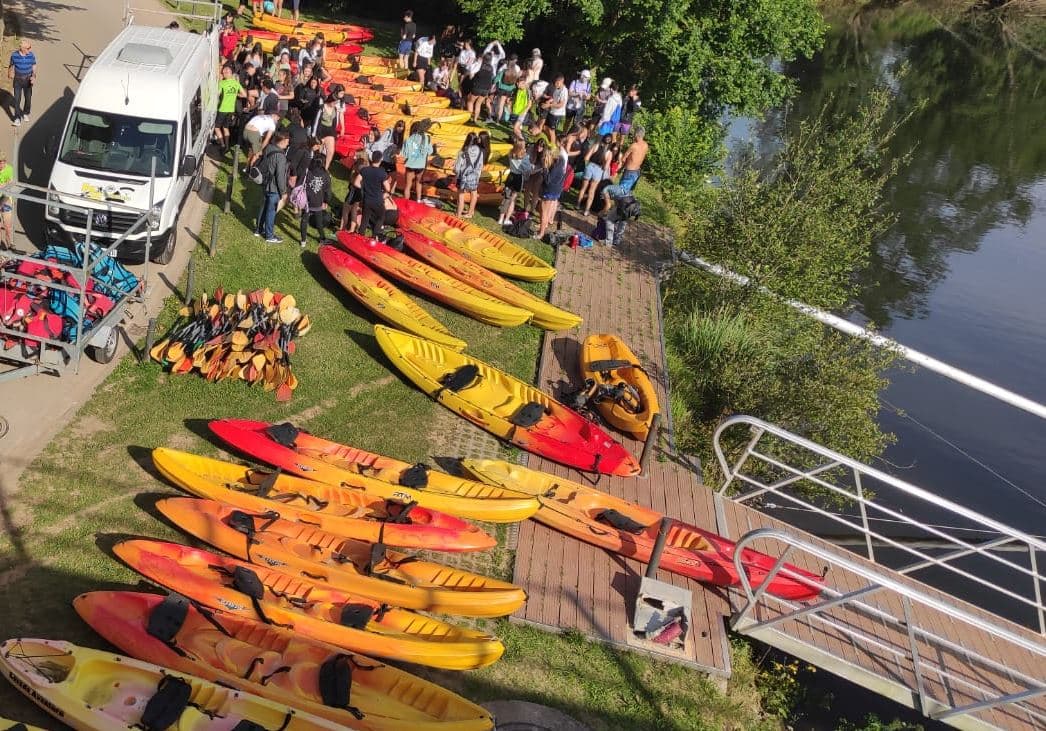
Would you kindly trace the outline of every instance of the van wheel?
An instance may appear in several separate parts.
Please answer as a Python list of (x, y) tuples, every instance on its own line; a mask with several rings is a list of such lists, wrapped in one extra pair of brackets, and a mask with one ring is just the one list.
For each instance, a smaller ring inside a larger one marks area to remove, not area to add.
[(157, 252), (152, 254), (150, 258), (155, 263), (165, 265), (169, 263), (173, 258), (176, 245), (176, 224), (174, 225), (166, 239), (163, 247)]
[(109, 364), (114, 358), (117, 351), (121, 329), (117, 325), (110, 328), (109, 335), (104, 346), (89, 346), (87, 350), (90, 358), (100, 364)]

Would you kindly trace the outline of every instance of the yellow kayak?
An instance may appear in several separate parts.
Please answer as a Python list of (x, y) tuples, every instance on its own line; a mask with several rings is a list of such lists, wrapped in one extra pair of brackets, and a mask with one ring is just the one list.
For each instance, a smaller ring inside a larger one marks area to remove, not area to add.
[[(557, 307), (510, 282), (442, 244), (413, 231), (405, 231), (403, 235), (406, 245), (414, 255), (465, 283), (513, 305), (526, 309), (533, 313), (532, 324), (553, 331), (570, 329), (580, 325), (582, 317)], [(403, 199), (397, 199), (398, 204)]]
[(498, 327), (511, 327), (524, 324), (531, 319), (533, 313), (497, 299), (382, 243), (358, 234), (339, 230), (338, 235), (339, 243), (351, 253), (365, 262), (448, 306), (458, 310), (481, 322)]
[(338, 247), (325, 245), (319, 247), (318, 254), (321, 261), (334, 278), (354, 297), (378, 316), (402, 329), (440, 343), (449, 348), (460, 351), (465, 349), (467, 343), (453, 335), (448, 328), (438, 321), (423, 308), (361, 261)]
[(0, 731), (45, 731), (42, 728), (15, 721), (2, 717), (0, 717)]
[(577, 469), (627, 477), (640, 473), (639, 464), (626, 450), (602, 429), (533, 386), (475, 358), (446, 349), (432, 342), (376, 324), (374, 329), (377, 342), (394, 366), (420, 389), (442, 405), (489, 432), (521, 448)]
[(653, 385), (637, 357), (619, 337), (611, 334), (592, 334), (587, 337), (582, 346), (580, 361), (581, 379), (586, 382), (590, 380), (595, 384), (594, 397), (596, 408), (608, 423), (621, 431), (631, 434), (638, 440), (645, 440), (654, 415), (659, 412), (658, 396)]
[[(423, 119), (452, 123), (463, 123), (471, 118), (467, 110), (445, 109), (435, 109), (427, 107), (422, 107), (411, 110), (411, 114), (407, 114), (403, 105), (404, 104), (366, 100), (362, 105), (375, 120), (378, 125), (384, 129), (379, 119), (387, 124), (403, 118), (409, 126), (411, 122)], [(480, 131), (477, 127), (474, 131)]]
[(5, 676), (25, 695), (58, 720), (78, 731), (108, 731), (112, 729), (150, 728), (175, 729), (179, 731), (227, 731), (236, 727), (309, 731), (345, 729), (343, 725), (305, 713), (287, 705), (124, 656), (82, 647), (63, 641), (24, 638), (7, 640), (0, 647), (0, 664)]
[(555, 277), (556, 270), (537, 256), (502, 237), (486, 229), (425, 205), (408, 201), (397, 201), (400, 211), (400, 221), (402, 225), (445, 245), (483, 267), (497, 273), (526, 281), (548, 281)]
[(278, 18), (271, 15), (260, 15), (252, 18), (252, 23), (254, 27), (282, 34), (311, 35), (322, 32), (327, 43), (339, 43), (345, 40), (362, 41), (373, 39), (373, 32), (368, 28), (352, 24), (315, 22)]

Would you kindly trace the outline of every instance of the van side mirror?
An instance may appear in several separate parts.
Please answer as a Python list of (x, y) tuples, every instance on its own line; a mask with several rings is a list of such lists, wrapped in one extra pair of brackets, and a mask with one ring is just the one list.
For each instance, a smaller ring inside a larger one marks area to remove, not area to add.
[(184, 177), (193, 175), (197, 169), (197, 158), (193, 155), (186, 155), (182, 160), (179, 174)]

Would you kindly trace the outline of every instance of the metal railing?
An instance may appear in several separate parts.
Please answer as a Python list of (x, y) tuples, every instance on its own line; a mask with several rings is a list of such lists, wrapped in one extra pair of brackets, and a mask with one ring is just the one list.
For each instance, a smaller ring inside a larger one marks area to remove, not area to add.
[[(902, 575), (916, 575), (953, 595), (1002, 614), (996, 607), (1006, 607), (1016, 620), (1035, 627), (1046, 636), (1046, 607), (1042, 598), (1046, 580), (1038, 565), (1046, 553), (1046, 540), (1021, 531), (759, 419), (741, 415), (724, 419), (713, 436), (713, 448), (724, 479), (716, 494), (767, 512), (784, 510), (835, 531), (841, 529), (863, 544), (868, 558)], [(727, 458), (725, 440), (740, 450), (736, 457)], [(821, 534), (832, 531), (803, 527), (810, 532)], [(736, 430), (749, 429), (747, 441)], [(834, 509), (823, 507), (829, 501)]]
[(162, 9), (155, 7), (136, 7), (131, 5), (131, 0), (125, 0), (124, 7), (124, 19), (125, 25), (133, 24), (137, 15), (157, 15), (177, 19), (198, 20), (214, 24), (220, 20), (223, 9), (223, 4), (215, 0), (166, 0), (167, 9)]
[[(1046, 728), (1046, 705), (1035, 702), (1046, 695), (1046, 681), (1042, 672), (1035, 678), (1016, 668), (1014, 653), (1027, 653), (1034, 666), (1046, 669), (1046, 644), (1030, 633), (966, 610), (947, 600), (947, 595), (934, 596), (913, 586), (911, 582), (835, 548), (830, 548), (774, 527), (753, 530), (738, 540), (734, 560), (745, 602), (730, 618), (732, 629), (775, 645), (773, 633), (787, 634), (789, 648), (809, 661), (817, 661), (801, 647), (823, 654), (834, 654), (826, 645), (818, 645), (810, 632), (788, 631), (787, 622), (802, 622), (836, 636), (848, 638), (857, 649), (876, 656), (881, 678), (912, 693), (912, 706), (931, 718), (965, 728), (964, 720), (995, 727), (983, 713), (997, 708), (1031, 728)], [(785, 562), (797, 549), (857, 578), (865, 585), (843, 593), (789, 569)], [(753, 587), (743, 564), (742, 552), (756, 541), (779, 541), (785, 548), (759, 587)], [(821, 590), (818, 598), (802, 603), (781, 599), (766, 591), (776, 576), (785, 576)], [(981, 634), (988, 641), (977, 644), (983, 652), (961, 644), (962, 627)], [(937, 631), (943, 616), (951, 620), (959, 636), (945, 637)], [(863, 629), (861, 619), (874, 621), (874, 633)], [(908, 670), (914, 678), (913, 687), (902, 681)], [(892, 674), (885, 669), (893, 666), (900, 671)]]

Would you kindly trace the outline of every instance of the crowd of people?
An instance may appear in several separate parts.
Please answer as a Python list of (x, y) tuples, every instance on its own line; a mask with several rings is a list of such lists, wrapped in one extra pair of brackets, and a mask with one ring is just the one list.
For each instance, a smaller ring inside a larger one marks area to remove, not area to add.
[[(545, 60), (537, 47), (522, 59), (495, 40), (480, 49), (456, 28), (448, 25), (438, 36), (422, 35), (411, 11), (406, 11), (400, 28), (396, 64), (423, 88), (449, 99), (450, 106), (466, 110), (476, 131), (466, 135), (460, 149), (448, 151), (435, 142), (423, 114), (408, 123), (402, 117), (384, 130), (372, 123), (355, 159), (342, 159), (349, 171), (349, 189), (336, 222), (340, 228), (379, 236), (398, 216), (393, 197), (402, 184), (402, 195), (421, 201), (434, 169), (448, 172), (440, 184), (456, 191), (458, 217), (472, 218), (491, 157), (490, 129), (496, 125), (511, 142), (498, 221), (504, 226), (532, 213), (540, 218), (535, 236), (543, 239), (554, 224), (564, 192), (578, 187), (577, 208), (586, 215), (607, 213), (633, 190), (648, 150), (643, 128), (632, 123), (642, 105), (636, 85), (622, 94), (616, 81), (608, 77), (594, 87), (591, 70), (582, 70), (568, 83), (563, 73), (545, 74)], [(300, 219), (300, 245), (305, 248), (310, 225), (322, 243), (333, 224), (330, 170), (338, 138), (346, 128), (346, 113), (355, 101), (323, 64), (327, 43), (320, 32), (306, 42), (282, 37), (268, 53), (249, 36), (235, 31), (232, 12), (224, 17), (220, 40), (223, 63), (215, 141), (224, 150), (242, 144), (247, 158), (243, 169), (263, 190), (254, 234), (276, 244), (275, 221), (280, 211), (289, 206)]]

